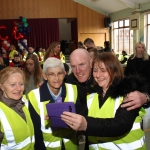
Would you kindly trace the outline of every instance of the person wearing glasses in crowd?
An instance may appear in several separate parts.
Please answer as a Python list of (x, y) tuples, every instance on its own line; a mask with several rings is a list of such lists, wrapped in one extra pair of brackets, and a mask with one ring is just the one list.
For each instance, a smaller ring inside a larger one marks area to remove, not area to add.
[[(77, 147), (76, 132), (69, 128), (67, 129), (63, 129), (59, 128), (55, 131), (51, 126), (49, 120), (44, 120), (45, 116), (47, 115), (46, 106), (47, 103), (55, 103), (61, 100), (63, 102), (74, 102), (76, 106), (76, 110), (78, 110), (78, 105), (79, 98), (78, 93), (80, 92), (75, 85), (64, 83), (65, 73), (66, 75), (64, 65), (59, 59), (52, 57), (46, 59), (43, 65), (43, 76), (45, 80), (43, 84), (38, 88), (33, 90), (28, 94), (30, 110), (32, 119), (35, 127), (35, 135), (40, 133), (40, 129), (42, 130), (44, 142), (46, 149), (52, 149), (63, 150), (61, 149), (70, 150), (77, 150)], [(39, 136), (35, 136), (35, 141), (36, 149), (39, 150), (40, 143), (38, 139), (36, 139), (40, 137)], [(42, 139), (41, 137), (41, 141), (42, 143)]]

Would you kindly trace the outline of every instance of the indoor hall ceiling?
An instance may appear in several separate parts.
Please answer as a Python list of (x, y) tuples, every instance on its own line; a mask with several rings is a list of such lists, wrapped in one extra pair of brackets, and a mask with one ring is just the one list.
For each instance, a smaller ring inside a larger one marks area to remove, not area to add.
[(72, 0), (86, 6), (103, 14), (107, 16), (112, 13), (123, 10), (124, 9), (130, 8), (133, 9), (138, 9), (140, 8), (140, 4), (142, 4), (150, 2), (150, 0)]

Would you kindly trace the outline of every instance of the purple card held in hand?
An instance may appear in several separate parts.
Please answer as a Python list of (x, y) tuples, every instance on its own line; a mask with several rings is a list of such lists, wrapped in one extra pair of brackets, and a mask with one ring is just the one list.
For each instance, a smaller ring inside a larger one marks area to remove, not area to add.
[(64, 102), (60, 103), (48, 103), (46, 106), (49, 118), (50, 118), (51, 123), (52, 127), (66, 128), (70, 128), (69, 127), (62, 119), (61, 121), (60, 115), (65, 111), (71, 112), (75, 113), (75, 107), (73, 102)]

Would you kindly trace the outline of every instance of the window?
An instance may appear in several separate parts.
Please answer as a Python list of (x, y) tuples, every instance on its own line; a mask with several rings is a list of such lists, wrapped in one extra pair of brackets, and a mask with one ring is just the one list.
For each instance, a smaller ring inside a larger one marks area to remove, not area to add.
[(150, 54), (150, 35), (149, 37), (150, 33), (150, 14), (147, 14), (147, 30), (146, 34), (147, 38), (147, 43), (146, 41), (147, 44), (146, 45), (148, 53)]
[(121, 54), (124, 49), (128, 54), (132, 54), (133, 52), (133, 30), (130, 30), (129, 25), (129, 19), (125, 19), (123, 20), (115, 21), (113, 24), (113, 49), (117, 52)]

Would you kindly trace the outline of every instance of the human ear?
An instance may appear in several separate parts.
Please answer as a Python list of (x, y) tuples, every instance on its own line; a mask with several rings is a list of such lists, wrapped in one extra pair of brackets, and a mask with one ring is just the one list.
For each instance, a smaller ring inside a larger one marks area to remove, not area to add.
[(47, 81), (47, 77), (45, 73), (42, 74), (42, 75), (45, 81), (46, 79)]

